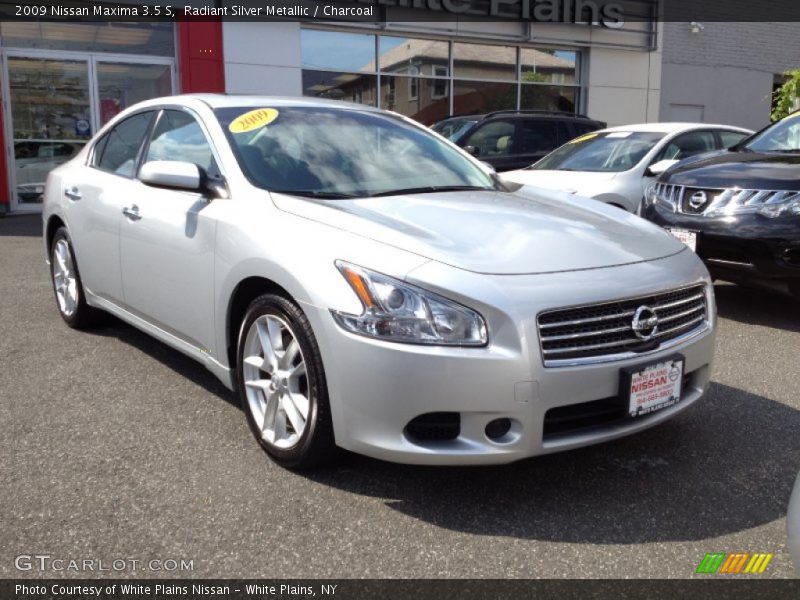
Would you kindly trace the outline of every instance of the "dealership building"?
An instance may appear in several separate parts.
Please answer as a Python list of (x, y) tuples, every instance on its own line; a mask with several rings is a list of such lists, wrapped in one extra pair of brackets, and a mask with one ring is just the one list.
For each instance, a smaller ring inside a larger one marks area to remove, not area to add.
[(0, 88), (2, 115), (0, 122), (0, 213), (40, 211), (42, 186), (48, 171), (74, 154), (102, 125), (126, 107), (147, 98), (184, 92), (218, 92), (319, 97), (367, 104), (399, 112), (427, 124), (452, 115), (519, 109), (579, 112), (613, 125), (670, 120), (719, 122), (759, 129), (769, 122), (770, 96), (785, 70), (800, 67), (790, 59), (800, 55), (800, 42), (793, 23), (686, 23), (626, 22), (620, 29), (596, 25), (458, 20), (446, 21), (333, 22), (199, 21), (172, 23), (85, 23), (58, 21), (0, 22)]

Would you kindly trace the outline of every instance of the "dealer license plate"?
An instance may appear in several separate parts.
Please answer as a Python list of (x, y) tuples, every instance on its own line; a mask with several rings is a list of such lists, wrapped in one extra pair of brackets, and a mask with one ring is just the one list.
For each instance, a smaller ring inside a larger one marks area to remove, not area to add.
[(679, 355), (662, 362), (623, 369), (622, 374), (622, 390), (623, 397), (627, 396), (628, 410), (631, 417), (640, 417), (663, 409), (678, 403), (680, 399), (684, 366), (684, 359)]
[(697, 233), (683, 229), (671, 228), (667, 228), (667, 231), (680, 241), (690, 248), (691, 250), (696, 252), (697, 244)]

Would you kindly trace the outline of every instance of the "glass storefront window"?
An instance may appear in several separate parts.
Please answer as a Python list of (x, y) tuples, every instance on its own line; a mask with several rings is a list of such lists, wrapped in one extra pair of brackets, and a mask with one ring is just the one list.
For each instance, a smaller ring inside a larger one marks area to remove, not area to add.
[(8, 58), (8, 72), (12, 119), (12, 130), (17, 200), (21, 203), (40, 203), (46, 177), (50, 170), (67, 161), (77, 154), (92, 134), (88, 77), (88, 64), (84, 61), (63, 61), (29, 58)]
[[(449, 98), (446, 93), (447, 80), (398, 76), (381, 76), (381, 107), (387, 110), (391, 110), (412, 118), (424, 124), (428, 125), (443, 119), (449, 116)], [(441, 94), (443, 88), (445, 93)]]
[(402, 74), (409, 74), (411, 69), (416, 69), (416, 74), (425, 77), (447, 77), (449, 65), (449, 43), (445, 41), (412, 38), (380, 36), (380, 44), (379, 57), (380, 69), (382, 73)]
[(301, 33), (304, 95), (354, 101), (398, 112), (426, 124), (431, 124), (453, 115), (480, 114), (497, 110), (536, 109), (576, 112), (580, 95), (580, 51), (450, 41), (393, 35), (378, 35), (305, 29)]
[(514, 110), (517, 106), (517, 83), (504, 83), (455, 80), (453, 84), (453, 115), (459, 115), (478, 114), (500, 110)]
[(171, 69), (169, 65), (98, 62), (96, 67), (97, 81), (99, 96), (100, 122), (102, 126), (121, 111), (141, 101), (151, 98), (168, 95), (172, 93)]
[(354, 73), (329, 71), (303, 70), (302, 77), (303, 95), (307, 96), (353, 102), (377, 107), (377, 79), (374, 75)]
[(340, 71), (365, 72), (375, 72), (375, 36), (370, 34), (360, 34), (305, 29), (301, 31), (301, 57), (303, 69), (328, 69)]
[(517, 80), (517, 65), (516, 47), (506, 46), (485, 45), (465, 43), (453, 43), (454, 77), (489, 80)]
[(545, 49), (522, 48), (520, 56), (521, 60), (521, 82), (526, 83), (539, 83), (572, 84), (577, 82), (577, 52)]
[(174, 27), (172, 23), (127, 22), (123, 23), (80, 23), (33, 21), (27, 22), (0, 22), (0, 36), (5, 47), (58, 50), (134, 54), (171, 57), (175, 56)]
[(541, 85), (525, 85), (523, 84), (521, 88), (520, 109), (549, 110), (567, 112), (577, 112), (578, 102), (578, 88), (574, 87), (565, 87)]

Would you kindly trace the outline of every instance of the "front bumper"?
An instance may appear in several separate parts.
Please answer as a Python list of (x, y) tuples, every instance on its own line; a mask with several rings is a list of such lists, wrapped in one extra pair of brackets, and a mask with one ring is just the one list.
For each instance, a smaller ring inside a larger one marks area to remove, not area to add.
[[(489, 323), (490, 343), (486, 348), (429, 347), (382, 342), (344, 332), (334, 322), (327, 307), (304, 306), (316, 332), (325, 367), (337, 444), (347, 449), (384, 460), (421, 464), (483, 464), (502, 463), (615, 439), (663, 422), (697, 401), (707, 389), (714, 346), (715, 307), (707, 272), (692, 253), (684, 251), (667, 259), (613, 268), (534, 276), (489, 276), (472, 274), (432, 262), (412, 273), (410, 281), (442, 293), (447, 289), (473, 290), (472, 298), (453, 298), (480, 310)], [(708, 322), (705, 330), (679, 346), (628, 360), (571, 367), (543, 368), (535, 316), (548, 309), (641, 295), (700, 282), (708, 284)], [(562, 427), (570, 412), (618, 402), (621, 368), (654, 362), (677, 353), (685, 356), (685, 379), (681, 403), (648, 416), (632, 419), (623, 414), (615, 418), (581, 421), (582, 427)], [(452, 440), (422, 440), (410, 436), (407, 426), (414, 418), (431, 413), (458, 413), (461, 432)], [(511, 428), (506, 435), (494, 440), (487, 435), (485, 426), (497, 419), (509, 419)]]
[(660, 226), (684, 229), (698, 233), (697, 253), (706, 264), (713, 275), (718, 278), (733, 281), (752, 282), (800, 282), (800, 217), (781, 217), (772, 219), (756, 214), (749, 214), (710, 218), (704, 216), (670, 212), (652, 204), (643, 211), (643, 217)]

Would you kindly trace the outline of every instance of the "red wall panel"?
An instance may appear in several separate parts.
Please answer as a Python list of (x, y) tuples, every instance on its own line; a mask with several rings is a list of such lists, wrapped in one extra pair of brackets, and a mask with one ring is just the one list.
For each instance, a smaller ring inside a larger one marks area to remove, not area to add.
[(225, 92), (222, 34), (222, 21), (197, 21), (179, 21), (178, 26), (179, 60), (179, 68), (181, 83), (181, 91), (185, 93), (206, 92)]

